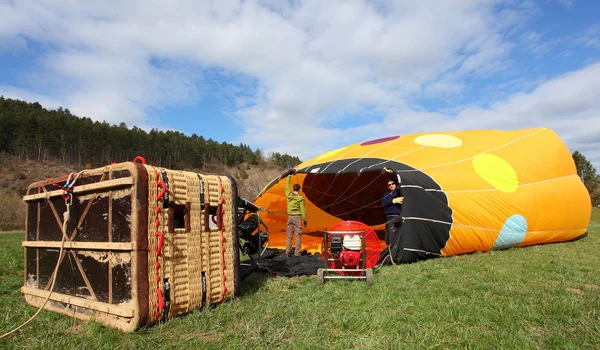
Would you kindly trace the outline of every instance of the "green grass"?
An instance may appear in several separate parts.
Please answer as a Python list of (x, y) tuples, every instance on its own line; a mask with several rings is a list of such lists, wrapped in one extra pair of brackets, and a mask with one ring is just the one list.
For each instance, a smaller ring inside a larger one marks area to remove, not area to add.
[[(93, 322), (84, 322), (45, 310), (21, 331), (0, 342), (0, 348), (159, 349), (167, 348), (192, 349), (230, 348), (235, 349), (308, 348), (367, 349), (447, 349), (573, 349), (598, 348), (600, 340), (600, 210), (595, 207), (588, 237), (578, 241), (443, 258), (408, 265), (384, 267), (376, 271), (374, 285), (368, 288), (363, 281), (328, 281), (323, 285), (317, 285), (315, 277), (279, 278), (256, 273), (242, 283), (242, 296), (211, 309), (195, 312), (131, 334), (122, 333)], [(22, 233), (0, 234), (0, 334), (9, 331), (35, 313), (36, 309), (26, 304), (19, 289), (23, 280), (23, 252), (21, 247)]]

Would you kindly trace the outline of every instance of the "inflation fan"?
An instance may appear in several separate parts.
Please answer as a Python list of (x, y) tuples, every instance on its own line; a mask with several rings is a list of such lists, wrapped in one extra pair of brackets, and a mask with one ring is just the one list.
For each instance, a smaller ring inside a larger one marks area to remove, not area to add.
[[(343, 221), (332, 226), (325, 231), (321, 251), (325, 266), (317, 271), (317, 275), (319, 284), (323, 284), (326, 279), (365, 279), (368, 285), (373, 284), (373, 273), (372, 268), (377, 262), (381, 252), (379, 239), (373, 229), (363, 223), (356, 221)], [(336, 274), (329, 274), (333, 272)]]

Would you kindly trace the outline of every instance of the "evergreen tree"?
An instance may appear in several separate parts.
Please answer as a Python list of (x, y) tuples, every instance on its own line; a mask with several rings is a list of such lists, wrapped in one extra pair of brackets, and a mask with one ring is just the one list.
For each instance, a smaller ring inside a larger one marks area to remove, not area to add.
[(584, 155), (577, 151), (575, 151), (572, 156), (576, 166), (578, 174), (582, 180), (592, 199), (592, 203), (596, 205), (600, 204), (600, 196), (598, 190), (600, 185), (600, 181), (599, 177), (596, 172), (596, 170), (591, 163)]

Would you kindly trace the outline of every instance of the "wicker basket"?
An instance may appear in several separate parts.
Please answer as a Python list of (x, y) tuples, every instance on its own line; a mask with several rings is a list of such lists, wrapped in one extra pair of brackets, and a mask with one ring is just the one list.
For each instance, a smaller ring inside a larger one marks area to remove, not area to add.
[[(178, 171), (128, 162), (82, 172), (75, 180), (70, 208), (70, 219), (64, 228), (65, 236), (63, 243), (63, 214), (67, 209), (67, 201), (63, 197), (66, 177), (32, 183), (23, 199), (27, 204), (25, 240), (22, 244), (25, 250), (25, 271), (23, 292), (28, 303), (39, 307), (50, 296), (45, 308), (83, 319), (94, 319), (108, 326), (127, 331), (132, 331), (193, 310), (229, 299), (239, 293), (239, 254), (236, 221), (237, 205), (237, 193), (235, 181), (229, 177)], [(58, 264), (55, 286), (49, 294), (61, 246), (65, 248)]]

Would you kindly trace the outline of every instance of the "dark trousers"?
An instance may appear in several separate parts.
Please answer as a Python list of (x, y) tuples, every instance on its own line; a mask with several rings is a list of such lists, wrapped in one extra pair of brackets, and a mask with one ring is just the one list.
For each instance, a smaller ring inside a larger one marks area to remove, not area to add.
[(401, 219), (400, 215), (386, 215), (385, 238), (385, 243), (389, 246), (394, 240), (399, 233), (401, 224)]

